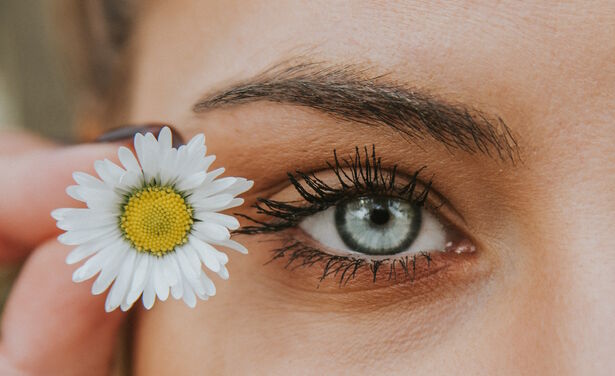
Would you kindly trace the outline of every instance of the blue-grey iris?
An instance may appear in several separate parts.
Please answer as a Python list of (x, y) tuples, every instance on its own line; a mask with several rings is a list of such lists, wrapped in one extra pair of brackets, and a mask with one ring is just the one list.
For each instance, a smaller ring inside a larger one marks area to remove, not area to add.
[(354, 251), (368, 255), (391, 255), (399, 253), (407, 249), (416, 238), (421, 226), (421, 209), (404, 200), (390, 197), (361, 197), (338, 204), (335, 210), (335, 222), (337, 230), (345, 244)]

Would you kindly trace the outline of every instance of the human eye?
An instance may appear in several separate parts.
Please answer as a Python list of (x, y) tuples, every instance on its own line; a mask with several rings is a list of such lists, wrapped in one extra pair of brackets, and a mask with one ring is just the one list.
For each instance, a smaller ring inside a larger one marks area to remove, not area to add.
[(421, 175), (425, 168), (409, 173), (399, 171), (396, 165), (387, 167), (376, 153), (376, 148), (372, 145), (371, 150), (355, 148), (355, 154), (340, 158), (334, 150), (332, 160), (328, 161), (325, 169), (309, 173), (298, 171), (288, 174), (289, 186), (270, 198), (257, 198), (256, 215), (242, 215), (254, 223), (237, 231), (244, 234), (277, 234), (278, 247), (274, 247), (270, 261), (281, 261), (286, 268), (295, 271), (308, 268), (316, 270), (319, 283), (331, 278), (340, 286), (345, 286), (354, 280), (367, 279), (375, 283), (384, 280), (386, 284), (423, 279), (444, 270), (458, 259), (473, 255), (476, 249), (473, 241), (455, 226), (454, 214), (446, 217), (442, 212), (454, 212), (445, 198), (435, 191), (431, 180), (424, 180)]

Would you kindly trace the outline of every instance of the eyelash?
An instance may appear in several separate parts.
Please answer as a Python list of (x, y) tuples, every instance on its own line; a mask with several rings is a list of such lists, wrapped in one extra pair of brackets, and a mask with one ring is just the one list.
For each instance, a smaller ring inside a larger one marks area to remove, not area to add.
[[(375, 145), (371, 145), (371, 156), (366, 146), (363, 150), (364, 159), (360, 150), (357, 146), (353, 157), (340, 159), (335, 149), (333, 163), (327, 162), (328, 169), (336, 176), (339, 187), (333, 187), (317, 177), (315, 173), (306, 173), (299, 171), (287, 174), (291, 184), (303, 199), (303, 204), (259, 198), (254, 206), (257, 214), (271, 218), (271, 221), (263, 221), (241, 213), (235, 214), (251, 221), (254, 225), (242, 227), (234, 232), (240, 234), (248, 234), (277, 233), (294, 228), (305, 218), (336, 205), (344, 201), (367, 195), (396, 197), (405, 200), (418, 207), (424, 207), (431, 189), (432, 181), (423, 184), (418, 177), (425, 167), (419, 169), (407, 178), (407, 183), (400, 185), (396, 165), (389, 170), (382, 168), (381, 158), (377, 157)], [(404, 276), (414, 280), (418, 261), (425, 260), (429, 269), (432, 259), (429, 253), (423, 252), (417, 255), (382, 259), (370, 259), (333, 255), (293, 239), (285, 238), (285, 245), (272, 251), (274, 255), (267, 263), (287, 257), (286, 268), (311, 267), (318, 264), (323, 264), (323, 271), (320, 278), (320, 282), (331, 276), (338, 278), (339, 285), (343, 286), (355, 277), (359, 271), (365, 268), (371, 272), (374, 284), (383, 266), (389, 269), (388, 280), (396, 280), (398, 264)]]

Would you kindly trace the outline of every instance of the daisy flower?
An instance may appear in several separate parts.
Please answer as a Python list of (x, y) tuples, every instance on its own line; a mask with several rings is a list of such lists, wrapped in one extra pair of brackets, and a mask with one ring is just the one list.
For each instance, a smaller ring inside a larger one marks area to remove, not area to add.
[(78, 246), (67, 256), (66, 263), (73, 264), (88, 258), (73, 274), (73, 281), (81, 282), (98, 275), (92, 286), (92, 294), (101, 294), (111, 286), (105, 304), (106, 311), (110, 312), (119, 307), (126, 312), (142, 295), (143, 305), (149, 310), (157, 298), (164, 302), (170, 295), (176, 299), (182, 299), (189, 307), (194, 307), (198, 298), (205, 300), (217, 292), (213, 282), (205, 273), (202, 266), (228, 280), (227, 255), (215, 247), (220, 245), (247, 254), (247, 249), (230, 238), (230, 230), (238, 229), (239, 223), (235, 217), (218, 212), (244, 204), (243, 199), (235, 197), (253, 187), (253, 182), (242, 178), (229, 177), (217, 178), (224, 172), (223, 168), (207, 171), (215, 159), (214, 155), (206, 156), (205, 136), (199, 133), (185, 145), (173, 149), (170, 128), (164, 127), (156, 140), (152, 133), (136, 134), (134, 141), (136, 156), (126, 147), (119, 148), (118, 155), (123, 168), (108, 160), (96, 161), (94, 166), (99, 178), (80, 172), (74, 172), (73, 177), (77, 184), (67, 188), (67, 195), (86, 204), (88, 208), (65, 208), (53, 210), (52, 214), (59, 228), (66, 231), (57, 238), (62, 244)]

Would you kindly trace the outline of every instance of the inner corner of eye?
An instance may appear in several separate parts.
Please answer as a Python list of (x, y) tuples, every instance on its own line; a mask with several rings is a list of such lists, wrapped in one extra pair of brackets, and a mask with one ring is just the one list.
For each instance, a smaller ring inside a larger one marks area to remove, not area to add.
[(406, 200), (388, 197), (361, 197), (348, 200), (305, 218), (299, 223), (299, 228), (305, 232), (314, 243), (314, 247), (323, 247), (325, 252), (342, 256), (357, 257), (370, 257), (400, 255), (411, 255), (434, 251), (444, 251), (452, 236), (446, 228), (435, 216), (425, 209)]

